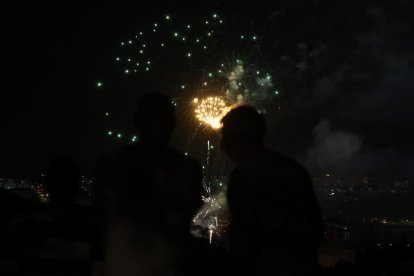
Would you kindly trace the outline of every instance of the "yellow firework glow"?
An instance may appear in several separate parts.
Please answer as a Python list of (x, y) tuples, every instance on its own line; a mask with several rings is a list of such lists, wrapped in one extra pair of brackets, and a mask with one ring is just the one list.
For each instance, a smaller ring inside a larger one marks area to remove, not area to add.
[(193, 102), (196, 106), (195, 111), (196, 117), (198, 120), (214, 129), (218, 129), (221, 128), (221, 120), (229, 111), (231, 107), (227, 106), (222, 97), (215, 97), (211, 96), (204, 99), (199, 100), (198, 98), (194, 98)]

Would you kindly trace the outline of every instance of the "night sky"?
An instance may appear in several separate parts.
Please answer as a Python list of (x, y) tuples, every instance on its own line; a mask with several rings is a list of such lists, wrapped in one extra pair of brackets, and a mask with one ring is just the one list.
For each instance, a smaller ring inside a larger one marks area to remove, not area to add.
[[(108, 123), (103, 117), (108, 108), (116, 115), (111, 124), (115, 124), (131, 133), (135, 132), (130, 117), (141, 94), (153, 88), (147, 80), (126, 78), (113, 62), (119, 42), (160, 16), (170, 13), (195, 18), (216, 11), (244, 27), (252, 21), (274, 39), (267, 47), (273, 51), (274, 63), (278, 73), (279, 88), (283, 92), (280, 99), (281, 111), (269, 115), (269, 144), (274, 148), (298, 159), (314, 172), (330, 171), (344, 174), (413, 175), (414, 157), (414, 123), (413, 94), (414, 70), (413, 3), (409, 1), (348, 1), (295, 1), (262, 1), (240, 5), (235, 1), (228, 1), (224, 4), (209, 2), (186, 4), (172, 4), (166, 1), (151, 1), (152, 7), (146, 7), (141, 3), (87, 3), (68, 1), (64, 3), (16, 3), (3, 8), (2, 25), (3, 43), (2, 60), (3, 74), (0, 115), (0, 175), (24, 175), (41, 172), (51, 157), (57, 154), (64, 154), (73, 157), (86, 173), (91, 173), (99, 156), (114, 150), (119, 143), (107, 137)], [(104, 81), (102, 89), (96, 89), (96, 81)]]

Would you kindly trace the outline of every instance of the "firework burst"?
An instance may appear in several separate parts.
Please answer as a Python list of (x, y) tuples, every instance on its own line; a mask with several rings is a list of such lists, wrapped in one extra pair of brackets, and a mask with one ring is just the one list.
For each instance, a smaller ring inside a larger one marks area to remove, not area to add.
[(229, 112), (230, 108), (225, 102), (222, 97), (215, 96), (217, 97), (208, 97), (204, 99), (200, 100), (198, 98), (194, 98), (193, 102), (196, 106), (195, 111), (195, 115), (197, 119), (201, 122), (214, 129), (219, 129), (221, 126), (221, 119)]

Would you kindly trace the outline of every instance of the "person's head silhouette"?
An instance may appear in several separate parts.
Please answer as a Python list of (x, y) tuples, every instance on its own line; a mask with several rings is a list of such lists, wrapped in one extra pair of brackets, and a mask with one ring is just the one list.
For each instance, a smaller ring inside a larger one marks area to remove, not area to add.
[(164, 144), (168, 143), (175, 125), (175, 110), (171, 99), (164, 94), (158, 92), (154, 92), (144, 95), (139, 101), (138, 108), (134, 116), (134, 121), (140, 136), (141, 143), (150, 144)]
[(254, 108), (247, 106), (240, 106), (230, 111), (222, 120), (222, 146), (233, 161), (237, 161), (262, 148), (265, 131), (265, 121), (262, 115), (260, 115)]
[(54, 158), (51, 162), (47, 170), (46, 181), (46, 185), (49, 195), (50, 203), (58, 205), (69, 205), (73, 204), (76, 198), (78, 191), (80, 176), (79, 170), (77, 166), (74, 161), (69, 158), (63, 156), (59, 156)]

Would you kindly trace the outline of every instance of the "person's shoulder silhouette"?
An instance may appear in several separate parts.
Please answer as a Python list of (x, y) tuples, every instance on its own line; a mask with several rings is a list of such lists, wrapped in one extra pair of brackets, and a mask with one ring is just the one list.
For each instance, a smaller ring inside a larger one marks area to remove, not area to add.
[(316, 264), (317, 251), (321, 232), (321, 218), (309, 174), (302, 166), (293, 160), (280, 154), (265, 149), (263, 142), (266, 128), (264, 117), (251, 107), (241, 106), (229, 112), (222, 120), (222, 147), (236, 165), (230, 176), (227, 195), (231, 218), (230, 235), (232, 249), (239, 260), (249, 260), (256, 263), (257, 274), (273, 272), (278, 272), (283, 274), (309, 272)]

